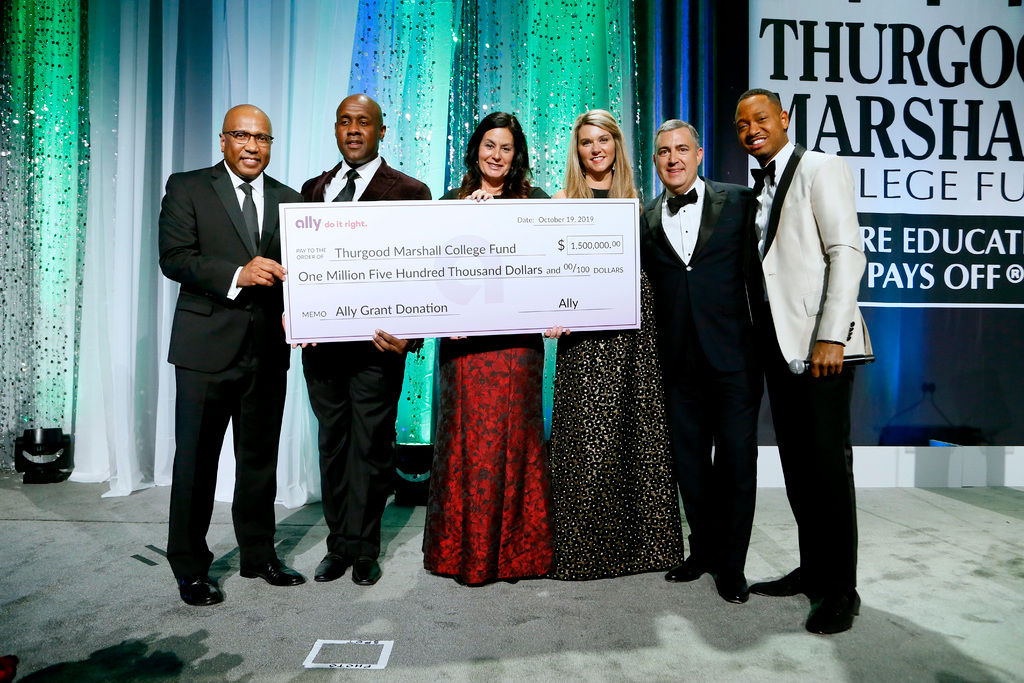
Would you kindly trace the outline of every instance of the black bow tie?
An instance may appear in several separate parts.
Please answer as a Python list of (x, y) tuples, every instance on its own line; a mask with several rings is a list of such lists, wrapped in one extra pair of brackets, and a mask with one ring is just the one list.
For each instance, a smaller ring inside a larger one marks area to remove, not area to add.
[(763, 187), (769, 177), (774, 185), (775, 179), (775, 175), (776, 165), (774, 160), (762, 169), (751, 169), (751, 173), (755, 181), (755, 187), (759, 188)]
[(669, 198), (667, 202), (669, 209), (669, 214), (674, 216), (679, 210), (687, 205), (697, 203), (697, 192), (695, 188), (693, 188), (686, 193)]

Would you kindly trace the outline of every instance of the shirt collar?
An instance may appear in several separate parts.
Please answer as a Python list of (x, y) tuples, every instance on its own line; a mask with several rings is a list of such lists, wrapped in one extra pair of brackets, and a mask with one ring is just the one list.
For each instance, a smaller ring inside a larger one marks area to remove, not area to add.
[(773, 161), (775, 162), (775, 183), (777, 183), (790, 159), (795, 150), (795, 145), (791, 140), (779, 150), (774, 157), (766, 162), (765, 166)]
[[(695, 189), (697, 193), (697, 204), (698, 206), (702, 205), (706, 187), (704, 182), (699, 175), (694, 181), (690, 189)], [(666, 200), (677, 195), (665, 187), (666, 196)]]
[(261, 172), (259, 176), (252, 180), (244, 180), (232, 171), (232, 170), (225, 162), (225, 168), (231, 178), (233, 187), (237, 190), (242, 183), (248, 182), (259, 195), (262, 196), (264, 187), (264, 174)]
[(378, 154), (375, 158), (359, 166), (351, 166), (346, 160), (342, 159), (342, 167), (339, 171), (336, 177), (344, 177), (349, 169), (353, 169), (357, 171), (360, 178), (369, 181), (380, 167), (383, 161), (382, 157)]

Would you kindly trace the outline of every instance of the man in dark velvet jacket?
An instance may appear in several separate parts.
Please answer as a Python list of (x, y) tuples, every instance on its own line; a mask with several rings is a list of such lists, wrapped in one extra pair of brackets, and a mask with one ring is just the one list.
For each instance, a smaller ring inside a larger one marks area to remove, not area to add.
[[(315, 581), (331, 581), (340, 577), (352, 565), (352, 580), (359, 585), (374, 585), (382, 574), (379, 564), (381, 519), (391, 487), (394, 468), (395, 421), (402, 387), (406, 355), (419, 340), (400, 340), (378, 329), (371, 340), (313, 345), (303, 348), (303, 368), (311, 404), (319, 423), (319, 448), (324, 515), (329, 529), (327, 553), (315, 571)], [(306, 201), (351, 201), (428, 200), (432, 197), (426, 184), (389, 167), (377, 151), (386, 131), (380, 106), (366, 95), (358, 94), (345, 98), (338, 107), (335, 126), (336, 141), (344, 159), (332, 169), (304, 183), (301, 193)]]

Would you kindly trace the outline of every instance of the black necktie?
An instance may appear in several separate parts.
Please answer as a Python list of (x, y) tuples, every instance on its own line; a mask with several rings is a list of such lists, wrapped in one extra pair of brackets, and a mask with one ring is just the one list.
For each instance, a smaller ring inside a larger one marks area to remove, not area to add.
[(680, 209), (687, 205), (697, 203), (697, 192), (695, 188), (691, 188), (691, 190), (681, 195), (677, 195), (669, 198), (667, 202), (669, 209), (669, 214), (674, 216)]
[(750, 169), (755, 182), (754, 189), (754, 195), (759, 195), (765, 184), (768, 178), (774, 185), (775, 179), (775, 175), (776, 165), (774, 160), (762, 169)]
[(245, 195), (242, 206), (242, 214), (248, 231), (253, 235), (255, 248), (258, 253), (260, 242), (260, 234), (258, 218), (255, 203), (252, 196), (253, 188), (249, 183), (241, 183), (240, 188)]
[(345, 202), (352, 201), (355, 191), (355, 180), (360, 177), (358, 173), (355, 169), (351, 169), (346, 173), (347, 183), (338, 194), (333, 201), (338, 202)]

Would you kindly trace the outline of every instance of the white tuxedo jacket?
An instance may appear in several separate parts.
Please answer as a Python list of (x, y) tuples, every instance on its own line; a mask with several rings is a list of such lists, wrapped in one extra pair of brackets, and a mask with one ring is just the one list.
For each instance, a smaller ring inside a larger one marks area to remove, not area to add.
[(837, 341), (845, 344), (844, 359), (852, 363), (873, 361), (869, 335), (858, 307), (857, 297), (866, 262), (854, 199), (854, 181), (849, 166), (840, 157), (806, 150), (798, 144), (781, 176), (769, 217), (762, 268), (766, 290), (780, 347), (787, 361), (809, 360), (816, 341)]

